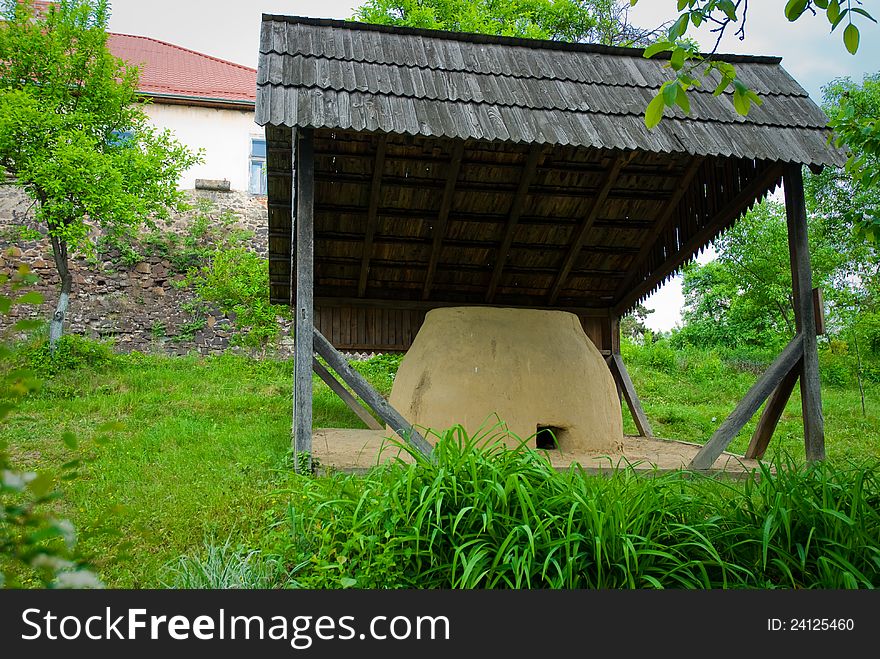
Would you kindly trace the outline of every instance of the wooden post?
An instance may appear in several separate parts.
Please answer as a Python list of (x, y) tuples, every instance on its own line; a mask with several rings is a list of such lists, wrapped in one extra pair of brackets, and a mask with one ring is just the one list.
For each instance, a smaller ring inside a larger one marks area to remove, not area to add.
[(688, 469), (695, 470), (703, 470), (710, 469), (716, 460), (745, 425), (754, 415), (765, 400), (796, 365), (803, 355), (803, 338), (798, 334), (788, 345), (768, 369), (750, 389), (745, 396), (715, 432), (709, 440), (690, 462)]
[(357, 400), (321, 363), (314, 359), (313, 364), (314, 371), (341, 400), (366, 424), (368, 428), (375, 430), (382, 430), (382, 425), (378, 423), (372, 415), (359, 404)]
[[(312, 431), (312, 365), (314, 354), (312, 335), (314, 324), (313, 290), (314, 278), (314, 170), (312, 128), (299, 129), (295, 153), (294, 195), (296, 210), (292, 234), (295, 238), (295, 268), (291, 267), (291, 274), (295, 273), (295, 365), (293, 398), (294, 402), (294, 431), (293, 444), (295, 455), (295, 464), (298, 471), (302, 466), (311, 471)], [(299, 455), (306, 454), (306, 465), (301, 465)]]
[(367, 380), (350, 366), (345, 358), (321, 333), (317, 328), (313, 328), (313, 341), (314, 349), (372, 410), (399, 435), (427, 457), (431, 456), (433, 448), (375, 389)]
[(802, 171), (801, 164), (787, 163), (784, 170), (784, 187), (790, 256), (793, 282), (794, 306), (797, 330), (803, 339), (803, 365), (800, 380), (806, 458), (809, 462), (825, 459), (824, 426), (819, 371), (816, 318), (814, 307), (813, 294)]

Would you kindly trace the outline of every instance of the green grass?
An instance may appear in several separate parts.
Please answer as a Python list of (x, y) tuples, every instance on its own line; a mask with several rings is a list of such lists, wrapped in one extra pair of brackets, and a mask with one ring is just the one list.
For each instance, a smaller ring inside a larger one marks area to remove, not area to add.
[(363, 477), (344, 475), (312, 481), (290, 492), (294, 537), (287, 561), (309, 561), (301, 584), (318, 588), (675, 588), (871, 588), (880, 583), (880, 484), (875, 463), (867, 466), (824, 463), (805, 469), (789, 462), (779, 463), (776, 476), (765, 470), (759, 480), (736, 483), (674, 473), (647, 478), (625, 470), (607, 478), (586, 476), (578, 467), (559, 474), (535, 451), (511, 451), (490, 436), (469, 439), (461, 428), (449, 432), (436, 444), (434, 461), (412, 453), (418, 464), (399, 463), (373, 470)]
[[(255, 551), (268, 561), (274, 554), (284, 554), (286, 571), (310, 559), (290, 532), (287, 504), (321, 482), (336, 488), (337, 480), (303, 479), (290, 472), (291, 363), (256, 360), (230, 355), (205, 359), (134, 355), (108, 358), (98, 351), (95, 366), (72, 359), (65, 368), (47, 378), (43, 391), (28, 398), (0, 427), (0, 438), (7, 439), (18, 467), (59, 473), (62, 463), (84, 457), (78, 478), (61, 482), (60, 512), (70, 517), (80, 534), (80, 550), (109, 587), (157, 587), (171, 582), (183, 555), (197, 575), (199, 564), (223, 573), (223, 556), (240, 563)], [(704, 441), (757, 376), (720, 367), (690, 366), (683, 373), (650, 365), (637, 354), (626, 354), (633, 377), (658, 436)], [(868, 389), (868, 418), (862, 419), (855, 385), (824, 388), (830, 462), (844, 464), (849, 458), (880, 457), (877, 390)], [(314, 416), (316, 427), (362, 427), (355, 415), (316, 378)], [(770, 448), (787, 448), (797, 459), (803, 452), (797, 400), (791, 403)], [(381, 357), (356, 367), (384, 393), (389, 393), (398, 357)], [(78, 449), (66, 448), (60, 437), (69, 430), (79, 438)], [(295, 577), (304, 582), (316, 578), (311, 561)], [(23, 586), (37, 585), (33, 575), (18, 573)], [(743, 451), (750, 425), (732, 449)], [(216, 547), (227, 544), (233, 548), (218, 558)]]
[[(710, 354), (675, 355), (672, 363), (652, 363), (649, 352), (640, 347), (624, 344), (624, 358), (655, 434), (660, 437), (704, 443), (708, 439), (757, 379), (755, 372), (731, 368)], [(858, 390), (855, 381), (843, 386), (823, 384), (822, 393), (826, 432), (826, 446), (829, 458), (859, 460), (865, 458), (880, 459), (880, 386), (866, 382), (866, 415), (862, 416)], [(781, 449), (795, 457), (803, 454), (803, 435), (799, 386), (794, 392), (785, 410), (770, 445), (773, 450)], [(745, 451), (760, 416), (760, 410), (731, 444), (729, 450), (741, 454)], [(635, 434), (635, 427), (628, 412), (624, 409), (625, 432)]]

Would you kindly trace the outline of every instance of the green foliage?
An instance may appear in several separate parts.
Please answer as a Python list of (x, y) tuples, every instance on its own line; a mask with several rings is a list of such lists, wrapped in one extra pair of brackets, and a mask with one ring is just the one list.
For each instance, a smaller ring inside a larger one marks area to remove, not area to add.
[(269, 300), (269, 274), (267, 260), (241, 245), (214, 249), (207, 264), (190, 272), (188, 280), (199, 297), (206, 302), (217, 305), (224, 313), (233, 314), (237, 333), (236, 340), (243, 345), (251, 347), (262, 347), (278, 337), (280, 329), (277, 317), (289, 314), (289, 310), (281, 305), (272, 305)]
[(143, 256), (158, 256), (168, 260), (173, 271), (180, 274), (185, 274), (205, 264), (219, 247), (244, 247), (252, 237), (252, 233), (235, 227), (237, 216), (228, 208), (218, 213), (209, 199), (197, 199), (183, 233), (163, 230), (157, 227), (147, 234), (143, 240)]
[[(684, 269), (683, 288), (685, 303), (682, 327), (672, 339), (676, 345), (779, 348), (793, 335), (795, 328), (787, 232), (784, 205), (766, 200), (757, 206), (715, 243), (718, 258), (705, 264), (692, 264)], [(851, 324), (849, 307), (855, 298), (865, 305), (873, 298), (867, 292), (875, 287), (876, 269), (880, 262), (877, 252), (855, 237), (852, 227), (826, 211), (828, 207), (812, 201), (808, 223), (813, 279), (813, 286), (823, 288), (830, 333), (835, 334), (846, 331)]]
[[(84, 567), (75, 553), (76, 533), (72, 523), (56, 514), (55, 507), (60, 497), (57, 487), (58, 475), (47, 472), (22, 471), (13, 464), (13, 452), (31, 437), (20, 438), (11, 446), (8, 438), (2, 437), (0, 441), (0, 564), (0, 588), (19, 585), (17, 576), (22, 572), (32, 574), (45, 586), (63, 588), (102, 587), (100, 581)], [(27, 396), (39, 388), (39, 379), (32, 372), (15, 367), (15, 355), (5, 342), (0, 349), (0, 430), (9, 422), (10, 416)], [(0, 276), (0, 285), (8, 288), (13, 297), (8, 296), (5, 291), (0, 296), (0, 307), (5, 315), (11, 304), (39, 304), (38, 296), (17, 295), (17, 291), (33, 282), (27, 270), (22, 268), (11, 280), (5, 275)], [(75, 477), (76, 460), (62, 466), (60, 478)], [(65, 432), (63, 442), (70, 450), (77, 446), (76, 436)], [(30, 328), (28, 322), (19, 322), (11, 328), (13, 332)]]
[(297, 576), (305, 587), (414, 588), (872, 588), (880, 577), (880, 509), (880, 482), (872, 465), (833, 467), (826, 463), (807, 470), (780, 462), (776, 475), (764, 469), (759, 480), (740, 485), (675, 474), (644, 479), (625, 469), (609, 477), (586, 476), (578, 467), (560, 474), (535, 451), (507, 449), (490, 435), (470, 437), (457, 427), (440, 438), (432, 461), (413, 453), (414, 464), (399, 463), (374, 469), (363, 477), (344, 475), (305, 481), (290, 494), (294, 555), (288, 557), (292, 563), (307, 557), (311, 565)]
[(16, 243), (34, 241), (40, 240), (43, 236), (39, 231), (32, 227), (21, 224), (9, 224), (0, 231), (0, 240), (10, 243)]
[(163, 217), (178, 199), (177, 182), (179, 173), (197, 160), (167, 132), (159, 132), (151, 126), (136, 93), (138, 70), (113, 57), (107, 48), (106, 24), (109, 17), (107, 0), (70, 0), (52, 5), (45, 18), (34, 18), (31, 1), (6, 0), (0, 30), (0, 163), (39, 204), (36, 215), (54, 235), (76, 250), (87, 245), (86, 215), (100, 226), (135, 226), (154, 216)]
[[(732, 99), (735, 110), (742, 115), (747, 115), (753, 103), (762, 105), (760, 97), (740, 80), (733, 65), (700, 53), (697, 44), (686, 36), (689, 29), (709, 25), (717, 37), (712, 53), (716, 51), (727, 29), (733, 25), (739, 25), (736, 33), (741, 39), (745, 37), (749, 0), (676, 0), (677, 18), (671, 22), (664, 37), (645, 49), (644, 57), (649, 58), (662, 54), (670, 59), (667, 65), (675, 77), (663, 84), (657, 94), (648, 105), (645, 112), (645, 124), (650, 130), (660, 123), (666, 108), (680, 107), (686, 115), (691, 109), (686, 93), (708, 81), (715, 85), (713, 94), (718, 97), (732, 87)], [(788, 0), (783, 12), (790, 22), (798, 21), (806, 12), (816, 14), (816, 8), (824, 12), (832, 32), (847, 20), (842, 34), (845, 48), (853, 55), (858, 51), (861, 31), (853, 21), (855, 14), (872, 22), (877, 22), (861, 5), (860, 0)], [(640, 0), (629, 0), (632, 7)]]
[(621, 0), (367, 0), (355, 13), (355, 20), (380, 24), (562, 41), (602, 43), (608, 45), (632, 45), (646, 42), (650, 34), (632, 26), (627, 19), (629, 7)]
[(838, 145), (845, 145), (852, 153), (845, 171), (827, 170), (819, 176), (815, 190), (824, 203), (830, 206), (828, 210), (854, 225), (873, 243), (880, 239), (880, 73), (866, 76), (860, 85), (847, 78), (834, 80), (823, 89), (824, 101), (823, 106), (830, 119), (830, 125), (834, 129)]
[(53, 352), (48, 342), (40, 335), (19, 349), (18, 358), (39, 376), (47, 378), (66, 372), (87, 369), (99, 371), (113, 364), (119, 358), (113, 351), (112, 344), (86, 338), (80, 335), (71, 334), (61, 338)]

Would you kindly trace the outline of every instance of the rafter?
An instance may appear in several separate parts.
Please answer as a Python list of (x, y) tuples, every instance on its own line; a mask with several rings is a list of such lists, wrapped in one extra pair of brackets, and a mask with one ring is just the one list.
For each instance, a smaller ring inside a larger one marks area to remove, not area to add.
[(445, 237), (448, 220), (454, 196), (456, 184), (464, 153), (464, 141), (456, 141), (450, 163), (440, 208), (433, 233), (433, 244), (422, 294), (423, 301), (429, 299), (434, 278), (442, 249), (442, 242)]
[(633, 304), (648, 293), (666, 277), (672, 273), (696, 253), (696, 251), (712, 240), (716, 235), (740, 216), (750, 204), (768, 192), (780, 178), (783, 170), (781, 164), (773, 164), (759, 174), (740, 192), (732, 199), (714, 216), (710, 222), (690, 238), (686, 244), (682, 246), (678, 253), (667, 258), (660, 267), (642, 282), (638, 283), (620, 299), (614, 309), (616, 315), (624, 315)]
[(366, 229), (363, 247), (361, 269), (358, 290), (358, 297), (364, 297), (369, 273), (369, 264), (373, 249), (373, 245), (378, 219), (378, 208), (380, 199), (382, 178), (384, 168), (387, 139), (384, 135), (379, 138), (374, 164), (367, 219)]
[(687, 167), (672, 196), (645, 239), (639, 252), (632, 261), (629, 266), (628, 274), (618, 287), (615, 293), (615, 299), (622, 297), (632, 285), (637, 276), (638, 269), (653, 250), (656, 240), (666, 228), (695, 177), (704, 161), (704, 157), (695, 157)]
[(634, 157), (636, 151), (628, 154), (622, 154), (615, 159), (612, 165), (608, 170), (588, 212), (584, 217), (580, 225), (575, 231), (570, 247), (548, 296), (548, 305), (552, 306), (558, 298), (579, 255), (589, 233), (597, 219), (600, 211), (613, 187), (616, 183), (621, 171)]
[(500, 245), (497, 254), (494, 269), (486, 295), (486, 303), (492, 303), (503, 273), (504, 266), (507, 260), (513, 240), (514, 233), (518, 224), (530, 186), (534, 180), (542, 150), (541, 145), (532, 145), (529, 149), (514, 198), (512, 202)]

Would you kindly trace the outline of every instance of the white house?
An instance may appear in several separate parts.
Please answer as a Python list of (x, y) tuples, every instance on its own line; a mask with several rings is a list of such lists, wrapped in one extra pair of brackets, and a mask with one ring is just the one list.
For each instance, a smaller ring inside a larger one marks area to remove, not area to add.
[(192, 149), (204, 151), (204, 162), (183, 173), (180, 186), (186, 189), (194, 188), (197, 179), (229, 181), (232, 190), (248, 191), (254, 194), (265, 194), (265, 164), (266, 146), (263, 129), (254, 123), (254, 109), (256, 94), (256, 70), (148, 37), (110, 33), (108, 45), (114, 55), (140, 68), (139, 92), (152, 101), (145, 109), (156, 126), (172, 130), (178, 139)]

